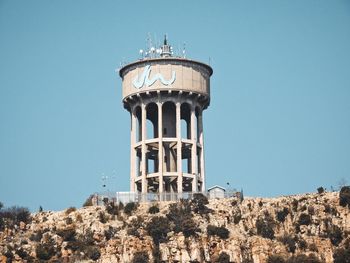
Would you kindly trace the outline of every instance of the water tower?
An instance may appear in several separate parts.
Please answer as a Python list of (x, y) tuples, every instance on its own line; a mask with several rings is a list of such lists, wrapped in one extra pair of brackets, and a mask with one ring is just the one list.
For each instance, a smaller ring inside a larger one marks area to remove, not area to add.
[(163, 46), (156, 48), (151, 47), (147, 52), (140, 51), (142, 58), (135, 62), (125, 65), (120, 69), (119, 74), (122, 79), (123, 105), (130, 112), (131, 118), (130, 191), (140, 194), (157, 194), (161, 200), (170, 194), (179, 198), (188, 192), (205, 192), (204, 142), (203, 131), (203, 112), (210, 104), (210, 77), (213, 72), (211, 67), (203, 63), (173, 55), (172, 49), (165, 38)]

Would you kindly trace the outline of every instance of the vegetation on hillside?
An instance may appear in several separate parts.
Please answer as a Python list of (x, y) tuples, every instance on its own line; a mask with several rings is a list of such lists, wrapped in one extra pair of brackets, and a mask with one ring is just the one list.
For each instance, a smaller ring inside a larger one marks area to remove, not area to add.
[[(276, 201), (266, 201), (266, 199), (247, 199), (242, 203), (237, 199), (209, 201), (204, 195), (197, 194), (192, 199), (169, 203), (137, 204), (139, 203), (117, 204), (106, 199), (103, 207), (92, 207), (89, 200), (85, 203), (86, 207), (82, 209), (71, 207), (59, 213), (59, 216), (52, 212), (46, 211), (31, 215), (28, 209), (23, 207), (4, 207), (0, 201), (0, 237), (2, 241), (6, 237), (7, 245), (0, 244), (0, 253), (10, 262), (16, 257), (28, 262), (43, 261), (55, 261), (65, 257), (68, 261), (97, 260), (106, 255), (106, 248), (124, 246), (132, 242), (139, 242), (138, 249), (129, 253), (130, 262), (161, 262), (165, 246), (173, 246), (175, 242), (183, 242), (181, 253), (184, 253), (184, 249), (189, 251), (194, 244), (200, 244), (197, 254), (201, 261), (220, 262), (233, 262), (232, 255), (238, 250), (230, 251), (239, 238), (242, 263), (253, 263), (252, 239), (259, 244), (264, 244), (270, 249), (265, 259), (269, 263), (323, 263), (325, 259), (323, 255), (324, 247), (330, 244), (331, 258), (336, 263), (350, 262), (350, 236), (343, 219), (344, 215), (350, 211), (350, 188), (346, 186), (341, 189), (336, 199), (328, 199), (325, 189), (318, 189), (317, 194), (281, 198)], [(280, 248), (278, 253), (272, 253), (276, 247)], [(129, 243), (119, 243), (125, 239)]]

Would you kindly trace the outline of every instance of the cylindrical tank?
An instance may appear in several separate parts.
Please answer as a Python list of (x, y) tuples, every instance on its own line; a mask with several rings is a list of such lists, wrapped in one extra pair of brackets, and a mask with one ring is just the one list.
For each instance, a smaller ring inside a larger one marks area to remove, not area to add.
[(210, 98), (210, 77), (213, 72), (211, 67), (203, 63), (184, 58), (172, 57), (166, 42), (162, 47), (162, 52), (158, 58), (145, 58), (122, 67), (119, 72), (122, 81), (123, 103), (125, 108), (130, 112), (131, 118), (130, 184), (130, 191), (159, 197), (159, 200), (167, 200), (171, 198), (182, 198), (185, 193), (205, 192), (205, 171), (204, 160), (203, 111), (209, 106)]

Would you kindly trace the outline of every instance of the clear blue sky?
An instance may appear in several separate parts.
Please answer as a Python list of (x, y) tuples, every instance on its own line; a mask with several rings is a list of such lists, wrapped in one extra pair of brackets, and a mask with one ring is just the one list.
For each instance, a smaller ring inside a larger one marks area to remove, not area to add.
[(210, 59), (214, 71), (211, 84), (211, 104), (204, 114), (207, 180), (209, 186), (216, 184), (225, 186), (227, 182), (251, 196), (274, 196), (316, 191), (317, 186), (336, 186), (342, 178), (350, 182), (350, 1), (344, 1), (137, 1), (35, 1), (0, 0), (0, 200), (6, 205), (24, 205), (36, 212), (40, 204), (45, 209), (57, 210), (72, 206), (80, 206), (89, 194), (102, 190), (101, 174), (112, 176), (114, 171), (117, 178), (106, 182), (110, 190), (127, 191), (129, 187), (129, 114), (123, 108), (121, 101), (121, 81), (115, 70), (121, 61), (132, 61), (138, 58), (138, 50), (145, 47), (147, 32), (160, 37), (166, 32), (175, 48), (186, 42), (188, 57), (208, 63)]

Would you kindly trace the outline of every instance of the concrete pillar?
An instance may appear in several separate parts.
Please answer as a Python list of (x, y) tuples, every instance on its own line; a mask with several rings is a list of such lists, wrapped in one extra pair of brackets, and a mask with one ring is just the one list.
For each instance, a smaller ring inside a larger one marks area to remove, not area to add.
[(204, 151), (204, 143), (203, 124), (203, 119), (202, 110), (201, 110), (198, 117), (198, 121), (199, 137), (199, 143), (201, 146), (201, 150), (199, 158), (200, 158), (200, 164), (201, 168), (200, 169), (201, 173), (200, 175), (202, 182), (201, 192), (205, 192), (206, 188), (205, 181), (205, 170)]
[(146, 146), (145, 142), (147, 137), (146, 116), (147, 116), (146, 110), (146, 106), (143, 102), (141, 107), (142, 113), (141, 112), (142, 131), (142, 148), (141, 159), (142, 163), (141, 166), (142, 186), (142, 193), (145, 194), (147, 193), (147, 181), (146, 174), (147, 176), (146, 169), (147, 165), (146, 160)]
[(196, 122), (195, 111), (195, 107), (194, 104), (191, 108), (191, 140), (192, 144), (191, 153), (191, 167), (193, 178), (194, 176), (192, 183), (192, 192), (196, 192), (198, 191), (197, 186), (198, 179), (197, 177), (198, 173), (197, 164), (198, 164), (197, 157), (197, 137)]
[(135, 167), (136, 169), (136, 163), (135, 165), (136, 157), (135, 145), (136, 139), (136, 118), (135, 114), (134, 109), (132, 109), (131, 114), (131, 139), (130, 158), (130, 190), (131, 192), (135, 192), (135, 186), (136, 172)]
[(159, 139), (158, 144), (159, 149), (158, 152), (158, 163), (159, 183), (159, 189), (160, 197), (164, 190), (163, 189), (163, 184), (164, 186), (163, 179), (163, 164), (164, 160), (163, 147), (163, 122), (162, 107), (162, 103), (160, 102), (157, 103), (158, 109), (158, 141)]
[(182, 170), (182, 151), (181, 132), (181, 105), (180, 101), (177, 101), (176, 106), (176, 128), (177, 148), (177, 188), (178, 194), (179, 192), (181, 196), (182, 190), (183, 175)]

